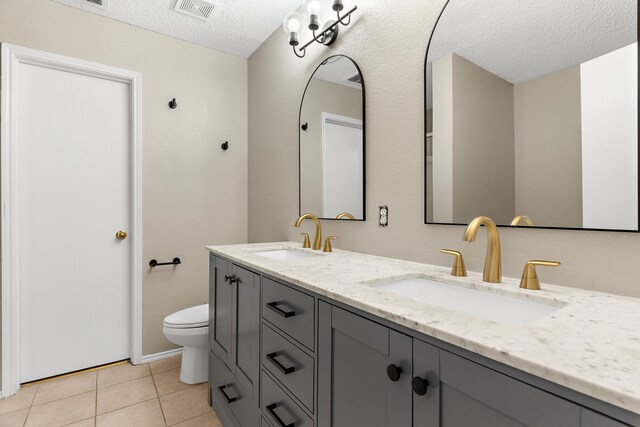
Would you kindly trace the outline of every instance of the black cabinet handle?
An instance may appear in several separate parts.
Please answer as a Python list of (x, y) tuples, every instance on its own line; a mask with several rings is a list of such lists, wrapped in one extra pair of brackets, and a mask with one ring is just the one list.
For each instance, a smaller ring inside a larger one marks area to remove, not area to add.
[(427, 380), (416, 376), (412, 380), (412, 387), (415, 394), (419, 396), (423, 396), (427, 394), (429, 383)]
[(230, 285), (231, 285), (236, 282), (238, 282), (238, 280), (235, 275), (225, 275), (225, 282), (228, 281)]
[(292, 317), (296, 315), (295, 311), (285, 311), (281, 309), (278, 307), (279, 303), (277, 302), (271, 302), (266, 304), (268, 308), (275, 312), (279, 315), (285, 318), (287, 318)]
[(278, 352), (274, 352), (266, 355), (266, 358), (279, 370), (285, 375), (291, 374), (292, 373), (296, 370), (294, 366), (288, 367), (283, 366), (277, 359), (274, 358), (278, 356)]
[(286, 424), (275, 412), (275, 410), (278, 406), (278, 403), (274, 403), (267, 406), (266, 407), (267, 410), (275, 420), (276, 420), (280, 427), (295, 427), (295, 424), (293, 423)]
[(227, 401), (228, 404), (230, 404), (238, 400), (238, 397), (235, 397), (231, 398), (226, 394), (225, 390), (227, 387), (227, 385), (223, 385), (219, 387), (218, 388), (218, 389), (223, 396), (224, 396)]
[(387, 375), (391, 381), (396, 382), (400, 379), (400, 375), (401, 375), (403, 371), (402, 368), (393, 364), (391, 364), (387, 366)]

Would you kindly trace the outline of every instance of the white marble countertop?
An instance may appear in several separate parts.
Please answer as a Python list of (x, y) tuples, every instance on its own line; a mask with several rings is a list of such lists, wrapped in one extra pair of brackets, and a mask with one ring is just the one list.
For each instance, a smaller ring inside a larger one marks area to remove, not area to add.
[[(519, 279), (504, 278), (501, 284), (485, 284), (480, 273), (470, 272), (468, 277), (456, 278), (449, 275), (449, 268), (338, 250), (328, 254), (316, 251), (319, 256), (289, 261), (274, 260), (252, 253), (256, 251), (283, 248), (294, 248), (305, 251), (300, 243), (280, 242), (206, 247), (213, 253), (314, 292), (415, 330), (635, 413), (640, 414), (640, 299), (542, 283), (540, 292), (519, 289)], [(464, 286), (553, 304), (562, 308), (525, 326), (516, 326), (498, 323), (377, 290), (366, 285), (372, 280), (421, 276)]]

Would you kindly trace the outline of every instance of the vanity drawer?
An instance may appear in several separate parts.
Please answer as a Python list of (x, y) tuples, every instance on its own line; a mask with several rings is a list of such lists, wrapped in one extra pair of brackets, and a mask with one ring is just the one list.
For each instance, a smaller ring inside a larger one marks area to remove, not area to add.
[(262, 371), (261, 378), (261, 408), (264, 416), (272, 425), (283, 426), (293, 425), (296, 427), (313, 427), (313, 421), (276, 383), (265, 371)]
[(261, 361), (264, 367), (278, 380), (295, 396), (301, 401), (306, 408), (313, 412), (314, 408), (314, 359), (307, 354), (278, 333), (265, 324), (263, 324), (262, 333), (262, 348)]
[(313, 351), (315, 342), (314, 327), (314, 321), (315, 317), (314, 308), (314, 298), (290, 287), (283, 285), (265, 277), (263, 278), (262, 307), (263, 317), (271, 323), (302, 344)]
[(212, 400), (216, 402), (232, 413), (242, 427), (259, 427), (258, 415), (253, 402), (251, 394), (245, 391), (224, 364), (214, 354), (210, 352), (210, 371)]

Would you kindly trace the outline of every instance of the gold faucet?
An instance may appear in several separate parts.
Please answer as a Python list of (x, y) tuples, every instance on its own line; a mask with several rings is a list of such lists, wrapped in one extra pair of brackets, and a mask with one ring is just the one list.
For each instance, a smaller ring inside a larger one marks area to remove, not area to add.
[(310, 238), (308, 233), (300, 233), (301, 237), (302, 235), (304, 239), (303, 244), (303, 248), (310, 248)]
[(501, 283), (501, 250), (499, 233), (494, 221), (485, 216), (478, 216), (469, 224), (463, 236), (463, 240), (470, 242), (474, 242), (480, 226), (484, 225), (487, 230), (487, 250), (483, 276), (483, 281), (491, 283)]
[(520, 215), (515, 217), (511, 223), (511, 226), (518, 226), (522, 225), (527, 226), (534, 226), (534, 224), (531, 218), (525, 215)]
[(531, 290), (539, 290), (541, 289), (539, 280), (536, 271), (536, 266), (548, 266), (553, 267), (562, 265), (560, 262), (554, 261), (531, 260), (527, 262), (525, 266), (520, 284), (520, 288)]
[(442, 249), (440, 252), (444, 254), (454, 255), (454, 262), (451, 273), (452, 276), (462, 277), (466, 277), (467, 273), (462, 254), (458, 251), (453, 250), (449, 249)]
[(322, 232), (322, 227), (320, 222), (318, 218), (314, 215), (310, 213), (307, 213), (300, 216), (296, 221), (294, 225), (295, 227), (299, 227), (303, 220), (308, 219), (312, 219), (316, 225), (316, 233), (314, 241), (313, 250), (321, 250)]
[(347, 212), (343, 212), (336, 216), (336, 219), (344, 219), (355, 220), (355, 217), (351, 214)]
[(332, 249), (331, 240), (335, 240), (338, 238), (335, 236), (331, 236), (327, 237), (324, 245), (323, 252), (332, 252)]

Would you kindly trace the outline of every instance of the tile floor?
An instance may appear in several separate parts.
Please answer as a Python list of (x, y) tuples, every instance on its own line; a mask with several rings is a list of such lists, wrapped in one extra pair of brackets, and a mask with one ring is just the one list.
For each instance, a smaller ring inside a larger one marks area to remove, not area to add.
[(180, 360), (178, 356), (142, 365), (124, 364), (24, 387), (14, 396), (0, 400), (0, 427), (72, 426), (77, 427), (163, 427), (167, 426), (190, 427), (222, 427), (221, 423), (209, 405), (207, 384), (189, 385), (179, 382)]

